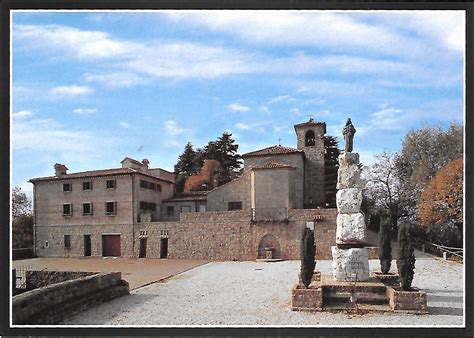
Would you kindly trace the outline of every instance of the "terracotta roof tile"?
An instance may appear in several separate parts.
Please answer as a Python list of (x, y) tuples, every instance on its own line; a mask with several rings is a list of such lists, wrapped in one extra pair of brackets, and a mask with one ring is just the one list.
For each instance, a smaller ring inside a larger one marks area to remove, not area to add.
[(242, 155), (242, 157), (257, 156), (275, 155), (282, 154), (299, 153), (303, 153), (303, 151), (302, 150), (288, 147), (280, 146), (272, 146), (267, 148), (266, 148), (252, 152), (247, 153)]
[(142, 172), (129, 168), (117, 168), (113, 169), (109, 169), (88, 171), (87, 171), (68, 174), (64, 174), (60, 177), (54, 176), (43, 177), (30, 179), (30, 182), (51, 181), (56, 180), (60, 180), (82, 178), (99, 177), (108, 176), (129, 175), (136, 174), (140, 174), (149, 177), (157, 179), (171, 183), (175, 183), (173, 181), (158, 177)]
[(308, 126), (321, 125), (326, 125), (326, 123), (325, 122), (321, 122), (317, 121), (316, 123), (313, 119), (310, 119), (309, 121), (302, 123), (294, 125), (295, 129), (298, 127)]
[(266, 163), (266, 164), (259, 166), (252, 167), (252, 169), (256, 170), (261, 169), (294, 169), (296, 168), (292, 166), (287, 164), (281, 163)]

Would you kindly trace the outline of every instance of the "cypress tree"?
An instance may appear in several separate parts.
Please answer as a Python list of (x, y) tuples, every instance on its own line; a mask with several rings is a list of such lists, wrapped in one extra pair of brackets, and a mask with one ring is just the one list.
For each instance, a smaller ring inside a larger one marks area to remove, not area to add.
[(311, 282), (315, 267), (315, 253), (314, 236), (314, 232), (306, 227), (304, 227), (302, 232), (301, 243), (301, 249), (300, 253), (301, 259), (301, 278), (304, 285), (308, 287)]
[(403, 290), (410, 290), (414, 274), (415, 263), (415, 259), (414, 250), (410, 233), (410, 224), (402, 224), (399, 229), (398, 234), (398, 247), (399, 245), (397, 263), (400, 280), (400, 285)]
[(392, 258), (391, 251), (390, 233), (391, 223), (390, 219), (388, 217), (384, 217), (381, 219), (380, 226), (379, 249), (379, 257), (381, 268), (381, 273), (386, 274), (389, 272)]

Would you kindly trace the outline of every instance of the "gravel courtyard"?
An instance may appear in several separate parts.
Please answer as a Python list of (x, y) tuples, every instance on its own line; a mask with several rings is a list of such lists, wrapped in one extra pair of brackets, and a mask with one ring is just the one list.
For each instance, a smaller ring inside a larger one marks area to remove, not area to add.
[[(159, 282), (132, 291), (130, 296), (122, 297), (79, 314), (64, 321), (61, 325), (70, 325), (177, 326), (198, 326), (202, 325), (223, 326), (267, 325), (272, 326), (405, 326), (463, 326), (463, 265), (455, 262), (447, 262), (417, 252), (416, 270), (413, 285), (428, 292), (429, 315), (413, 315), (388, 313), (353, 315), (347, 313), (305, 312), (291, 311), (289, 307), (292, 288), (296, 282), (300, 261), (287, 261), (274, 263), (254, 262), (212, 262)], [(331, 261), (318, 261), (316, 268), (326, 274), (331, 272)], [(378, 260), (370, 260), (370, 270), (377, 270), (380, 266)], [(396, 270), (395, 261), (392, 262), (392, 271)]]

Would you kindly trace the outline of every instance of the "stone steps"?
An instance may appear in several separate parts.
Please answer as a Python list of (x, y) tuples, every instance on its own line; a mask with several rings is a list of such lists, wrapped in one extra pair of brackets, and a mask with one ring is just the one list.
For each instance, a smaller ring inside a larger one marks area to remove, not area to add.
[(386, 291), (386, 287), (378, 285), (371, 286), (343, 285), (327, 285), (323, 287), (323, 304), (327, 304), (343, 302), (350, 304), (352, 304), (351, 297), (356, 299), (357, 304), (382, 304), (388, 306), (389, 302)]

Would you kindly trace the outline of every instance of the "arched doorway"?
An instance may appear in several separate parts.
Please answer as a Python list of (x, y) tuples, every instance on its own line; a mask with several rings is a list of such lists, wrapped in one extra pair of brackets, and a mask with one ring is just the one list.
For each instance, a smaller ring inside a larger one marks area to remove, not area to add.
[(273, 253), (272, 258), (275, 259), (281, 259), (282, 257), (280, 244), (278, 240), (275, 236), (271, 234), (266, 235), (261, 238), (258, 248), (258, 259), (262, 259), (267, 258), (267, 252), (268, 248), (273, 248)]

